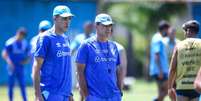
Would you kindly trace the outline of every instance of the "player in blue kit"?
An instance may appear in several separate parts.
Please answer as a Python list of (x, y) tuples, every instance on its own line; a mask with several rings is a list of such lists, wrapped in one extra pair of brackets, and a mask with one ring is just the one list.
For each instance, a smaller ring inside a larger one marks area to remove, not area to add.
[(2, 56), (5, 61), (7, 62), (8, 66), (7, 65), (9, 74), (8, 72), (9, 78), (8, 76), (9, 81), (8, 84), (9, 90), (8, 88), (9, 100), (12, 101), (13, 101), (13, 91), (15, 80), (16, 79), (18, 80), (21, 92), (23, 99), (23, 101), (27, 101), (25, 88), (24, 73), (24, 64), (26, 64), (28, 62), (29, 58), (29, 47), (27, 41), (24, 39), (26, 35), (26, 29), (23, 27), (22, 27), (18, 29), (15, 36), (11, 38), (6, 41), (5, 47), (2, 52)]
[(33, 77), (33, 82), (35, 93), (35, 101), (72, 101), (72, 84), (71, 63), (71, 55), (69, 45), (69, 41), (68, 37), (64, 34), (69, 26), (71, 19), (73, 15), (68, 7), (63, 5), (59, 5), (54, 8), (53, 15), (54, 24), (52, 28), (46, 31), (42, 34), (39, 37), (35, 54), (32, 77)]
[(122, 71), (119, 71), (118, 64), (119, 66), (120, 62), (118, 50), (116, 45), (113, 41), (109, 40), (108, 41), (110, 34), (111, 36), (113, 22), (110, 16), (106, 14), (100, 14), (95, 17), (96, 30), (96, 36), (94, 36), (88, 39), (84, 42), (83, 42), (78, 50), (77, 56), (76, 58), (78, 77), (79, 87), (80, 85), (82, 95), (84, 95), (86, 101), (121, 101), (121, 97), (122, 82), (123, 79), (121, 75)]
[(168, 90), (167, 86), (168, 82), (168, 66), (169, 68), (168, 61), (168, 55), (167, 57), (165, 42), (164, 44), (163, 39), (166, 35), (167, 37), (168, 30), (170, 27), (169, 23), (163, 20), (159, 22), (158, 27), (158, 32), (154, 34), (151, 40), (150, 59), (150, 76), (151, 76), (156, 80), (158, 91), (158, 97), (153, 101), (163, 101), (165, 97), (167, 94), (167, 90)]
[(39, 23), (39, 27), (38, 30), (39, 28), (39, 33), (32, 38), (30, 42), (31, 48), (31, 53), (33, 56), (36, 49), (36, 45), (38, 38), (40, 35), (41, 34), (45, 32), (46, 30), (50, 29), (52, 25), (50, 24), (52, 23), (47, 20), (43, 20)]

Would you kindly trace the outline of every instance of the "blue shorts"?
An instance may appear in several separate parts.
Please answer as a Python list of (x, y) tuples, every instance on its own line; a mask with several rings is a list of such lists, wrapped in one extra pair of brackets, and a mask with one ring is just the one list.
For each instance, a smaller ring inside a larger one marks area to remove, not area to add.
[(55, 94), (50, 94), (47, 96), (46, 96), (43, 94), (42, 94), (44, 101), (69, 101), (69, 97), (67, 96)]
[(199, 93), (194, 90), (176, 90), (177, 95), (182, 96), (188, 97), (189, 99), (193, 99), (199, 97), (201, 95)]
[(112, 97), (108, 98), (102, 98), (95, 96), (89, 95), (86, 97), (86, 101), (121, 101), (121, 95), (116, 95)]
[(151, 76), (153, 77), (152, 78), (156, 80), (158, 82), (163, 82), (168, 80), (168, 75), (167, 74), (163, 74), (163, 78), (161, 79), (158, 78), (158, 75), (160, 74), (155, 74)]

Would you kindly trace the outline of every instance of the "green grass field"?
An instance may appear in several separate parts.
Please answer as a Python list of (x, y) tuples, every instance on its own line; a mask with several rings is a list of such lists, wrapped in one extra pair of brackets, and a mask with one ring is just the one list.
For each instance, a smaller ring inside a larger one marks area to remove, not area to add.
[[(129, 91), (124, 91), (123, 101), (152, 101), (153, 99), (157, 94), (156, 84), (153, 82), (147, 82), (143, 80), (136, 80), (133, 84), (131, 88), (133, 88)], [(5, 86), (0, 86), (0, 101), (8, 101), (7, 92), (7, 87)], [(15, 87), (14, 96), (14, 101), (22, 101), (20, 94), (20, 91), (18, 87)], [(33, 90), (33, 88), (31, 87), (27, 87), (27, 89), (28, 101), (34, 101)], [(75, 90), (74, 93), (74, 97), (75, 101), (78, 101), (79, 98), (77, 90)], [(166, 97), (165, 101), (170, 101), (168, 97)]]

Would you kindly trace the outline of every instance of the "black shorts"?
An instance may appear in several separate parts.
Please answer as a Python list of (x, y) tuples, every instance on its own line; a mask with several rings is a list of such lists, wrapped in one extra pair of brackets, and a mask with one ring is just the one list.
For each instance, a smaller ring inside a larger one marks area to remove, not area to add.
[(168, 80), (168, 75), (167, 74), (163, 74), (163, 78), (161, 79), (158, 78), (158, 75), (160, 74), (155, 74), (151, 76), (153, 77), (152, 78), (156, 80), (158, 82), (163, 82)]
[(177, 95), (178, 95), (190, 98), (191, 99), (192, 99), (196, 98), (200, 96), (200, 94), (194, 90), (176, 90)]

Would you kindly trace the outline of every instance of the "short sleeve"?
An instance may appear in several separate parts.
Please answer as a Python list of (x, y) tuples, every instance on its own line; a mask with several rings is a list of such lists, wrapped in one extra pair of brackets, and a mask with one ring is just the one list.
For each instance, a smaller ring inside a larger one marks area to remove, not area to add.
[(153, 52), (156, 53), (160, 52), (160, 46), (161, 42), (159, 41), (157, 41), (153, 43), (153, 47), (151, 48), (153, 48)]
[(88, 47), (87, 43), (85, 43), (81, 44), (81, 45), (78, 49), (77, 56), (76, 57), (76, 61), (77, 63), (86, 64), (88, 57)]
[(12, 52), (12, 47), (13, 43), (12, 45), (13, 41), (14, 40), (10, 41), (10, 40), (11, 39), (7, 40), (5, 44), (3, 49), (7, 52), (8, 52), (8, 54)]
[(49, 38), (46, 36), (41, 36), (43, 37), (39, 37), (37, 43), (36, 50), (34, 56), (36, 57), (40, 57), (44, 58), (46, 56), (48, 48), (49, 45), (50, 47), (49, 43), (50, 45)]

